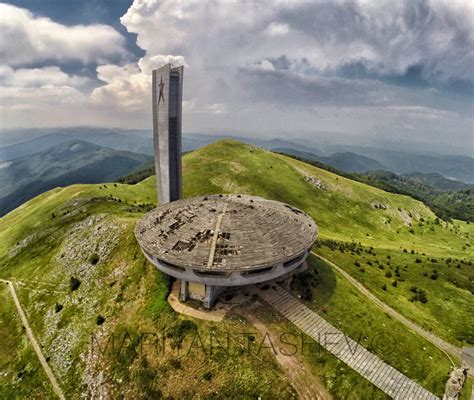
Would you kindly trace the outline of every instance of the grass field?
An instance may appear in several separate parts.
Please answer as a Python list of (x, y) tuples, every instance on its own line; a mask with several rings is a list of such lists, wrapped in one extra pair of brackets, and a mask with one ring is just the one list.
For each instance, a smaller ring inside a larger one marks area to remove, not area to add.
[[(343, 268), (358, 280), (376, 296), (408, 318), (414, 321), (427, 330), (460, 347), (464, 345), (470, 346), (474, 345), (474, 333), (471, 329), (474, 325), (474, 315), (472, 311), (472, 283), (474, 279), (474, 269), (468, 262), (458, 259), (436, 257), (420, 254), (413, 254), (409, 251), (400, 250), (396, 251), (376, 248), (358, 247), (356, 253), (341, 246), (334, 248), (334, 244), (322, 241), (316, 251)], [(426, 304), (416, 299), (415, 287), (418, 291), (423, 290), (426, 294)]]
[[(141, 332), (179, 325), (182, 321), (167, 306), (168, 280), (145, 261), (134, 238), (133, 227), (145, 212), (156, 205), (155, 178), (149, 178), (137, 184), (76, 185), (55, 189), (38, 196), (0, 219), (0, 277), (17, 280), (20, 299), (66, 394), (72, 398), (84, 392), (105, 390), (117, 397), (121, 387), (128, 387), (124, 397), (142, 398), (178, 393), (180, 398), (187, 398), (194, 389), (202, 397), (230, 398), (239, 390), (248, 398), (274, 398), (279, 393), (286, 393), (290, 399), (295, 393), (268, 351), (260, 359), (243, 354), (231, 360), (196, 356), (179, 363), (173, 354), (156, 355), (148, 348), (143, 355), (135, 355), (131, 344), (123, 354), (94, 355), (91, 348), (91, 333), (104, 347), (111, 335), (131, 334), (125, 342), (136, 344)], [(331, 259), (362, 282), (369, 290), (406, 316), (455, 344), (470, 343), (469, 325), (472, 318), (469, 314), (472, 279), (472, 225), (457, 221), (449, 223), (440, 220), (423, 204), (408, 197), (393, 194), (349, 180), (289, 158), (233, 141), (221, 141), (185, 155), (183, 159), (183, 189), (186, 197), (210, 193), (248, 193), (286, 202), (304, 210), (316, 220), (321, 239), (360, 243), (360, 254), (320, 247), (316, 250)], [(411, 333), (370, 304), (347, 283), (325, 265), (312, 260), (312, 268), (319, 273), (311, 306), (351, 336), (368, 337), (374, 331), (388, 333), (401, 345), (398, 351), (386, 355), (382, 349), (374, 349), (381, 357), (439, 395), (446, 381), (447, 360), (428, 343)], [(6, 372), (0, 376), (0, 397), (16, 398), (24, 393), (18, 387), (18, 373), (29, 371), (21, 376), (22, 388), (38, 390), (38, 397), (48, 397), (49, 393), (34, 356), (15, 322), (10, 304), (1, 291), (0, 318), (10, 323), (0, 326), (0, 344)], [(371, 385), (333, 359), (324, 356), (311, 365), (336, 398), (345, 398), (350, 388), (357, 388), (353, 398), (364, 398), (363, 393), (377, 393)], [(248, 329), (245, 321), (231, 320), (222, 325), (196, 321), (182, 329), (205, 334), (211, 328), (222, 335), (227, 330)], [(410, 302), (410, 289), (413, 285), (426, 291), (428, 303)], [(71, 276), (81, 281), (78, 288), (71, 292)], [(396, 288), (392, 285), (398, 265), (400, 274)], [(316, 187), (310, 180), (321, 180), (323, 189)], [(376, 256), (366, 253), (371, 246)], [(430, 279), (434, 269), (438, 278)], [(393, 274), (390, 279), (384, 275), (389, 271)], [(99, 316), (106, 321), (98, 325)]]

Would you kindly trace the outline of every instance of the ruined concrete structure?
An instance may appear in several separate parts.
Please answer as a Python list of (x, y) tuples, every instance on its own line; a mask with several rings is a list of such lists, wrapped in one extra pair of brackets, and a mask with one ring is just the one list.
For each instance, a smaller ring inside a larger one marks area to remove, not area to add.
[(182, 184), (181, 171), (181, 134), (183, 67), (173, 67), (169, 64), (152, 72), (154, 149), (159, 207), (147, 214), (137, 225), (135, 234), (145, 256), (160, 270), (181, 280), (181, 300), (192, 298), (203, 302), (206, 307), (210, 307), (224, 287), (253, 284), (285, 277), (301, 269), (317, 236), (317, 227), (313, 220), (301, 211), (286, 204), (245, 195), (212, 195), (180, 201)]
[(247, 195), (208, 195), (208, 196), (176, 201), (159, 207), (145, 215), (136, 228), (135, 234), (146, 257), (160, 270), (181, 280), (181, 299), (191, 298), (202, 301), (206, 307), (210, 307), (223, 287), (248, 285), (282, 278), (300, 270), (311, 249), (317, 235), (317, 228), (313, 220), (301, 211), (287, 204)]

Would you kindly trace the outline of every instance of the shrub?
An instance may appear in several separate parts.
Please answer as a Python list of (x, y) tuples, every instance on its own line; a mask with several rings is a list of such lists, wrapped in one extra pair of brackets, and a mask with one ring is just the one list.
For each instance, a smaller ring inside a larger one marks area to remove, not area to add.
[(410, 298), (411, 303), (412, 302), (420, 301), (423, 304), (428, 302), (427, 296), (425, 290), (421, 289), (419, 289), (415, 286), (412, 286), (409, 290), (415, 294)]
[(383, 283), (382, 288), (385, 292), (387, 290), (387, 286), (388, 285), (384, 284)]
[(62, 304), (56, 303), (55, 306), (55, 312), (58, 313), (63, 309), (63, 305)]
[(70, 285), (70, 291), (72, 292), (78, 289), (81, 283), (80, 280), (75, 277), (71, 277), (69, 287)]
[(398, 285), (398, 281), (396, 280), (392, 282), (392, 286), (395, 287), (399, 286)]
[(420, 290), (418, 293), (418, 300), (422, 303), (427, 303), (428, 301), (426, 294), (427, 293), (423, 290)]
[(355, 266), (360, 267), (360, 265), (359, 261), (355, 261), (354, 264)]
[(299, 293), (302, 299), (306, 301), (310, 301), (313, 300), (314, 289), (319, 283), (319, 279), (317, 275), (312, 270), (307, 270), (302, 273), (295, 276), (291, 283), (291, 288)]
[(93, 253), (89, 258), (89, 262), (93, 265), (95, 265), (99, 262), (100, 258), (98, 254), (97, 253)]
[(170, 361), (170, 365), (175, 369), (181, 369), (181, 363), (179, 359), (173, 358)]
[(389, 278), (393, 276), (392, 275), (391, 271), (388, 271), (385, 273), (385, 277)]
[(415, 263), (422, 263), (422, 260), (418, 258), (415, 260)]
[(105, 318), (103, 316), (99, 315), (96, 318), (96, 324), (100, 326), (101, 325), (105, 322)]
[(207, 371), (202, 374), (202, 378), (207, 381), (210, 381), (212, 379), (213, 375), (210, 371)]

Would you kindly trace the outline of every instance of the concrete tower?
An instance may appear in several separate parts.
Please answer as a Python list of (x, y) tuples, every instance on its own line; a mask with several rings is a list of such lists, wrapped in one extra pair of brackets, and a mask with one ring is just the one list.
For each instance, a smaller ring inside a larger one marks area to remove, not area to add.
[(181, 198), (182, 184), (181, 162), (182, 142), (181, 136), (182, 132), (182, 99), (183, 77), (183, 66), (173, 68), (170, 63), (152, 72), (152, 77), (153, 121), (155, 165), (157, 180), (158, 202), (161, 205), (177, 200)]

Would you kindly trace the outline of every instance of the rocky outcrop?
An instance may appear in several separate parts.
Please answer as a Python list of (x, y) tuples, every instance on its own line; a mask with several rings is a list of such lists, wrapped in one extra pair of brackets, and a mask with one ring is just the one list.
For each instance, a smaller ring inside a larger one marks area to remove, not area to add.
[(388, 206), (385, 204), (374, 200), (374, 201), (371, 202), (371, 207), (375, 209), (385, 210), (388, 209)]
[(461, 368), (454, 368), (451, 373), (448, 381), (446, 385), (446, 391), (444, 397), (443, 395), (443, 400), (457, 400), (460, 398), (462, 389), (466, 378), (467, 372), (467, 368), (459, 367)]
[(302, 175), (305, 181), (309, 183), (315, 187), (319, 189), (324, 190), (326, 189), (326, 185), (319, 179), (311, 175), (307, 174), (305, 170), (301, 168), (294, 166), (295, 170)]

